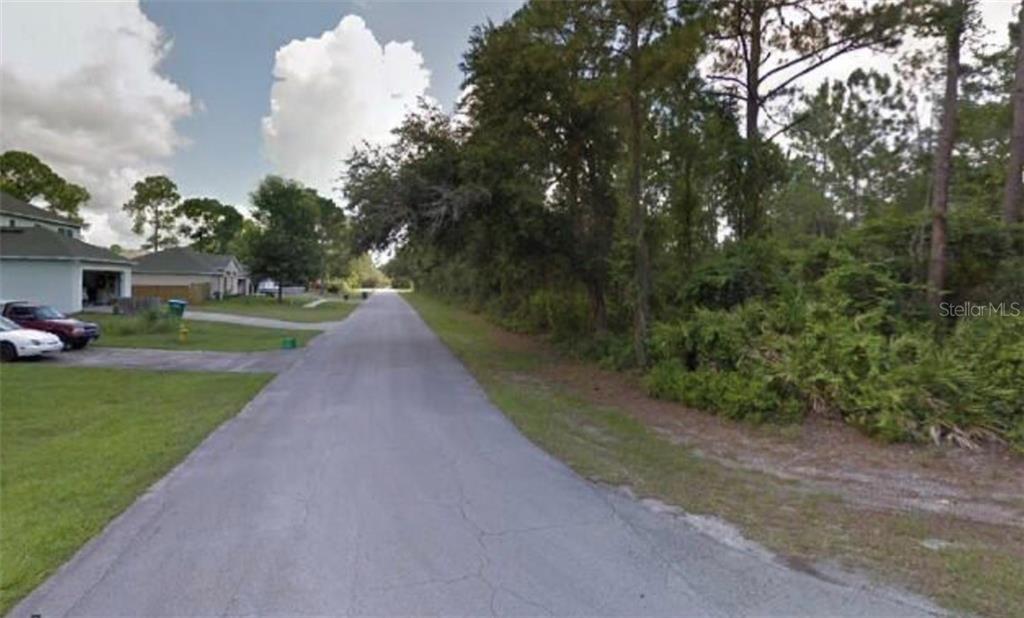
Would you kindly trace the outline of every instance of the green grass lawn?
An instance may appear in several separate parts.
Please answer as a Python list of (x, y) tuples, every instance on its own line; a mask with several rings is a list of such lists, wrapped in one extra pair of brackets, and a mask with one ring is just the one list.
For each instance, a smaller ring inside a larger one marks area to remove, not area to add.
[[(956, 612), (992, 616), (1024, 616), (1024, 529), (982, 524), (945, 515), (870, 510), (848, 504), (838, 495), (817, 491), (761, 473), (718, 463), (661, 436), (624, 410), (598, 404), (550, 379), (544, 370), (559, 362), (558, 356), (533, 349), (521, 349), (503, 343), (498, 330), (478, 316), (415, 292), (404, 297), (476, 377), (492, 400), (529, 438), (586, 477), (609, 484), (630, 486), (638, 495), (655, 497), (693, 513), (719, 516), (739, 527), (745, 535), (799, 565), (812, 565), (820, 561), (836, 561), (849, 568), (868, 571), (886, 582), (895, 582), (932, 597)], [(938, 551), (924, 547), (923, 541), (938, 538), (952, 543)]]
[(285, 297), (279, 302), (274, 298), (262, 296), (230, 297), (219, 301), (208, 301), (200, 305), (191, 306), (194, 310), (236, 314), (300, 322), (339, 321), (348, 316), (360, 303), (356, 300), (330, 299), (315, 307), (304, 309), (303, 305), (317, 299), (311, 296)]
[(301, 346), (320, 333), (314, 330), (286, 330), (193, 320), (186, 320), (185, 325), (189, 331), (186, 342), (182, 343), (179, 337), (179, 322), (175, 320), (163, 320), (153, 323), (148, 323), (140, 317), (89, 313), (78, 316), (82, 319), (99, 323), (101, 330), (101, 338), (89, 345), (112, 347), (243, 352), (277, 349), (281, 347), (283, 338), (294, 337)]
[(0, 467), (0, 523), (0, 615), (33, 589), (151, 485), (187, 455), (213, 429), (238, 412), (272, 377), (267, 374), (164, 372), (120, 369), (74, 368), (21, 364), (0, 367)]

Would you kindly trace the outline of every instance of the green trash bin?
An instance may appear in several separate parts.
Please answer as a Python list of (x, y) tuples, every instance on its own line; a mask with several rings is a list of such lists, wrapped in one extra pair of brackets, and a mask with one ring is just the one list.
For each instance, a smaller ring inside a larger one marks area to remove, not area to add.
[(297, 339), (293, 337), (286, 337), (282, 339), (282, 346), (281, 344), (282, 349), (295, 349), (298, 347), (297, 343)]
[(186, 307), (188, 303), (186, 301), (177, 299), (172, 299), (168, 301), (168, 308), (170, 315), (179, 317), (183, 317)]

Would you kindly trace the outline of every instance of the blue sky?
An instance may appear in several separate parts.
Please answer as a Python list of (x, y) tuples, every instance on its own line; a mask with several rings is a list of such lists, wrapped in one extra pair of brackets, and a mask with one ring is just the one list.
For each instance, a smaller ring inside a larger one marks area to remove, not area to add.
[(208, 193), (240, 205), (259, 178), (273, 170), (264, 152), (260, 120), (270, 112), (270, 94), (275, 51), (292, 40), (318, 36), (336, 26), (344, 15), (360, 15), (381, 44), (391, 41), (411, 41), (431, 73), (427, 93), (448, 109), (459, 94), (462, 76), (458, 66), (472, 27), (489, 19), (501, 22), (521, 4), (515, 2), (408, 3), (296, 2), (143, 2), (142, 11), (171, 37), (174, 45), (162, 64), (163, 72), (190, 92), (201, 104), (193, 115), (182, 120), (178, 129), (192, 144), (176, 153), (171, 162), (174, 177), (184, 194)]

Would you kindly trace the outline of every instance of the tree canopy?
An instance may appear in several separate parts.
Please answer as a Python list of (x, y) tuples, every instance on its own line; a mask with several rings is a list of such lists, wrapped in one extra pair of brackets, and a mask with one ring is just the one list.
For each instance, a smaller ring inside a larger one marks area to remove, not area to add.
[(254, 279), (270, 278), (276, 282), (280, 293), (284, 285), (302, 285), (321, 274), (323, 252), (318, 241), (317, 229), (321, 214), (322, 200), (315, 192), (294, 181), (275, 176), (267, 176), (251, 194), (252, 214), (255, 225), (246, 236), (245, 261)]
[(83, 222), (80, 207), (90, 199), (90, 194), (84, 187), (67, 181), (56, 173), (36, 156), (28, 152), (11, 150), (0, 154), (0, 189), (17, 198), (30, 202), (39, 198), (45, 201), (50, 212), (63, 216), (78, 222)]
[(192, 247), (198, 250), (213, 253), (229, 253), (236, 238), (242, 230), (243, 218), (236, 208), (212, 198), (187, 198), (176, 206), (174, 212), (175, 216), (183, 222), (178, 225), (178, 232), (191, 243)]
[(137, 234), (145, 234), (143, 248), (155, 251), (178, 245), (179, 241), (174, 225), (177, 214), (177, 209), (180, 198), (176, 184), (165, 176), (149, 176), (133, 184), (133, 197), (123, 205), (123, 210), (131, 216), (133, 221), (132, 229)]

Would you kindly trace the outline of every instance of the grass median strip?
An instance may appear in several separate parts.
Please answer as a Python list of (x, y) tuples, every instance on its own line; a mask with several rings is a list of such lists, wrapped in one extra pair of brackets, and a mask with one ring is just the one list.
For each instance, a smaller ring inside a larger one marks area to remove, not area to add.
[(298, 322), (340, 321), (347, 317), (359, 304), (357, 300), (329, 299), (314, 307), (304, 307), (317, 298), (308, 296), (292, 297), (284, 297), (280, 302), (275, 298), (261, 296), (230, 297), (219, 301), (209, 301), (202, 304), (191, 306), (193, 310), (242, 315)]
[(188, 330), (186, 341), (181, 340), (179, 331), (181, 322), (172, 318), (147, 319), (143, 316), (121, 316), (102, 314), (82, 314), (81, 319), (99, 323), (102, 337), (91, 345), (111, 347), (240, 352), (261, 351), (281, 348), (283, 338), (294, 338), (300, 347), (320, 333), (315, 330), (289, 330), (257, 327), (227, 323), (185, 320), (184, 324)]
[(37, 364), (5, 365), (0, 371), (0, 464), (3, 472), (0, 484), (0, 614), (6, 613), (17, 601), (33, 589), (151, 485), (193, 450), (212, 430), (239, 411), (272, 377), (268, 374), (167, 372), (115, 369), (48, 367)]
[(530, 439), (587, 478), (615, 485), (628, 485), (640, 495), (655, 497), (693, 513), (720, 517), (738, 526), (745, 535), (776, 552), (795, 567), (819, 573), (828, 562), (864, 571), (927, 595), (953, 610), (992, 616), (1024, 616), (1024, 528), (973, 523), (947, 515), (878, 510), (851, 505), (838, 496), (817, 491), (755, 471), (719, 464), (663, 437), (623, 410), (599, 405), (547, 378), (547, 370), (558, 358), (508, 345), (500, 336), (500, 331), (480, 317), (418, 293), (405, 296), (427, 323), (472, 372), (494, 402)]

